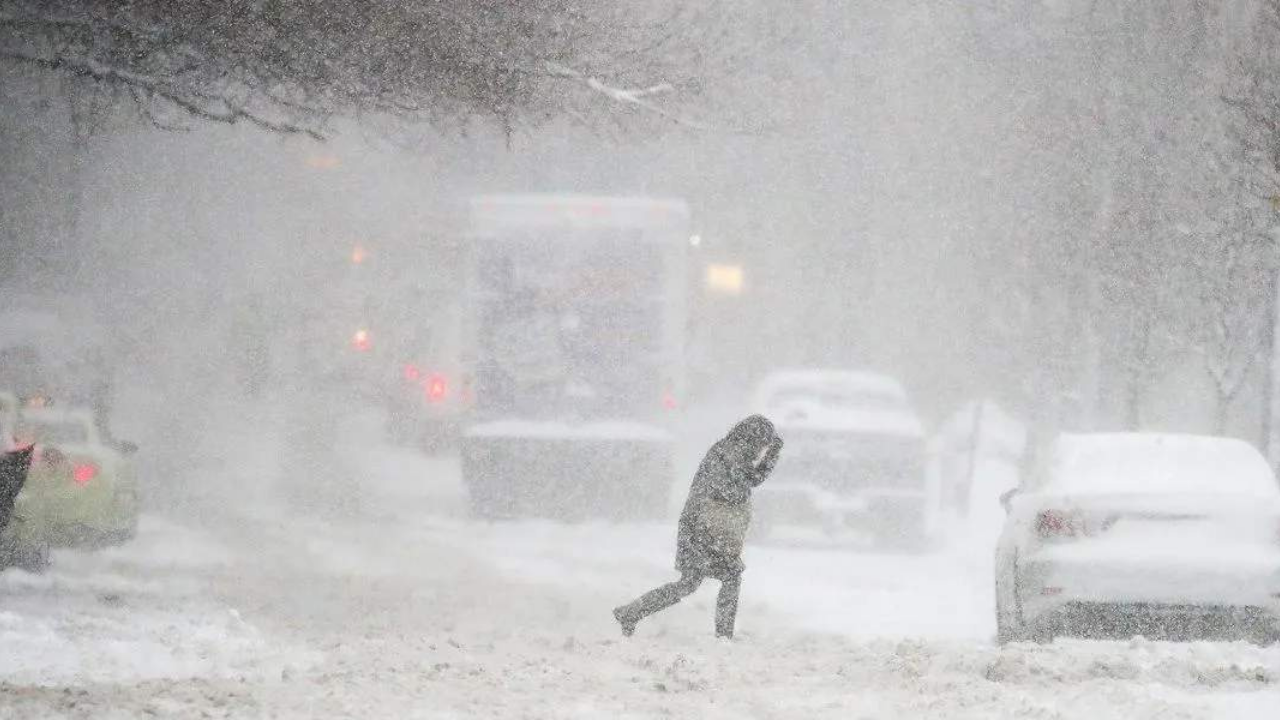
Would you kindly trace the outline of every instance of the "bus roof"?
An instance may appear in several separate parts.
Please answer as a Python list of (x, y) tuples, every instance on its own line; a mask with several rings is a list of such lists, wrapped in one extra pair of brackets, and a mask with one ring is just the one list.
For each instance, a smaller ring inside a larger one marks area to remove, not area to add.
[(660, 227), (685, 228), (689, 221), (689, 208), (683, 200), (666, 198), (601, 196), (571, 194), (500, 194), (473, 197), (468, 204), (472, 231), (483, 234), (519, 227), (547, 227), (560, 226), (589, 227), (596, 226), (651, 228)]

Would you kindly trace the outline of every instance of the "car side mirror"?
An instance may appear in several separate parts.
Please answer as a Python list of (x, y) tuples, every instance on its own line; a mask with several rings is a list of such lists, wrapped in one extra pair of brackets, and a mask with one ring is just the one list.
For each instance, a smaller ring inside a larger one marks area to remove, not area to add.
[(117, 444), (118, 451), (125, 455), (131, 455), (138, 452), (139, 448), (137, 444), (129, 441), (119, 441)]
[(1007, 514), (1010, 512), (1013, 499), (1019, 494), (1019, 489), (1015, 487), (1002, 493), (999, 498), (999, 502)]

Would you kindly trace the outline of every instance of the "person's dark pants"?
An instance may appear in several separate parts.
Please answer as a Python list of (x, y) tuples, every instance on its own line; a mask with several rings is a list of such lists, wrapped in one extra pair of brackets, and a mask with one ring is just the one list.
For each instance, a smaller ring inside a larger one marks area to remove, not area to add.
[[(692, 573), (685, 574), (678, 580), (661, 586), (644, 594), (632, 602), (617, 609), (617, 616), (629, 623), (634, 624), (651, 615), (674, 605), (695, 591), (708, 576)], [(717, 598), (715, 618), (716, 636), (732, 637), (734, 630), (741, 586), (741, 573), (720, 576), (721, 584)]]

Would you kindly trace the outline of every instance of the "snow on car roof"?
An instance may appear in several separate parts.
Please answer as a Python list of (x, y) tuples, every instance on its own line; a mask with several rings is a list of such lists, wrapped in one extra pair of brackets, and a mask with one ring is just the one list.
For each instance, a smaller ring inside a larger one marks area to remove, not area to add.
[(863, 371), (816, 369), (788, 369), (771, 372), (758, 386), (752, 404), (755, 410), (769, 417), (781, 427), (830, 431), (888, 434), (918, 437), (924, 434), (923, 425), (908, 400), (905, 390), (897, 380), (885, 375)]
[(1055, 442), (1049, 457), (1046, 491), (1061, 493), (1107, 494), (1190, 493), (1272, 496), (1280, 494), (1273, 473), (1260, 453), (1246, 442), (1232, 438), (1156, 433), (1101, 433), (1064, 435)]
[(785, 369), (769, 373), (760, 383), (756, 397), (764, 397), (786, 387), (819, 387), (825, 385), (833, 385), (845, 390), (880, 393), (905, 399), (907, 394), (900, 382), (891, 376), (865, 371), (821, 369)]

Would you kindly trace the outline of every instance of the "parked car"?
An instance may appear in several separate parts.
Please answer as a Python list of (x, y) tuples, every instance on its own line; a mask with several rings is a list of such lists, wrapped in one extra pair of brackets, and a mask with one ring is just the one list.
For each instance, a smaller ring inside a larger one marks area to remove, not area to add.
[(123, 542), (135, 534), (139, 512), (139, 496), (136, 475), (131, 457), (136, 448), (126, 442), (110, 447), (102, 441), (91, 412), (84, 409), (23, 408), (18, 415), (15, 433), (19, 446), (34, 445), (34, 451), (25, 486), (17, 497), (11, 522), (4, 532), (6, 545), (20, 549), (26, 555), (37, 559), (46, 554), (49, 547), (98, 546)]
[(1006, 494), (1007, 517), (996, 551), (996, 586), (998, 641), (1032, 640), (1046, 642), (1058, 636), (1242, 637), (1270, 643), (1280, 637), (1280, 489), (1268, 464), (1252, 446), (1235, 439), (1159, 434), (1063, 435), (1042, 454), (1020, 487)]
[(890, 377), (866, 372), (806, 369), (778, 371), (766, 377), (755, 392), (754, 410), (772, 419), (787, 444), (772, 478), (756, 491), (756, 536), (766, 536), (783, 525), (817, 527), (829, 535), (850, 531), (868, 533), (880, 545), (908, 548), (920, 547), (927, 539), (931, 508), (937, 506), (926, 477), (926, 452), (923, 425), (900, 382)]

